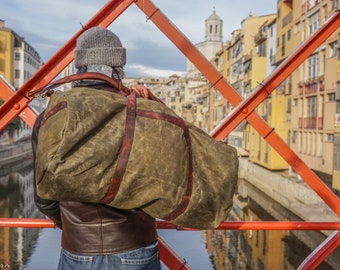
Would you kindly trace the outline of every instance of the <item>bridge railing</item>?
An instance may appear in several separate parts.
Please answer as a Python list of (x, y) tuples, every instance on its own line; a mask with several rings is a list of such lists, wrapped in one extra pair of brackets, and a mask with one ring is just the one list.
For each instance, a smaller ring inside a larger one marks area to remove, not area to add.
[[(107, 27), (132, 4), (136, 5), (174, 44), (201, 72), (212, 85), (236, 108), (230, 116), (223, 120), (221, 124), (212, 131), (211, 135), (218, 140), (223, 139), (244, 120), (248, 121), (257, 131), (287, 162), (302, 178), (324, 201), (336, 214), (340, 217), (340, 200), (320, 179), (290, 148), (275, 131), (255, 112), (255, 108), (265, 99), (314, 51), (340, 26), (340, 15), (339, 10), (307, 40), (268, 77), (247, 99), (243, 99), (229, 83), (162, 12), (149, 0), (138, 1), (134, 0), (111, 0), (43, 66), (35, 75), (16, 92), (0, 78), (0, 95), (6, 101), (0, 108), (0, 131), (13, 120), (15, 116), (19, 116), (32, 128), (37, 115), (27, 106), (32, 99), (28, 95), (29, 91), (36, 89), (52, 81), (66, 66), (72, 62), (76, 39), (83, 31), (91, 27), (99, 25), (103, 27)], [(302, 264), (299, 269), (309, 269), (317, 266), (340, 245), (339, 222), (289, 222), (285, 221), (271, 222), (265, 221), (263, 222), (224, 222), (218, 229), (228, 229), (241, 230), (245, 229), (262, 230), (278, 229), (293, 230), (335, 230)], [(171, 249), (162, 239), (160, 242), (161, 258), (170, 269), (191, 269)], [(0, 226), (16, 227), (53, 228), (54, 224), (47, 220), (18, 219), (2, 218), (0, 222)], [(169, 229), (187, 230), (168, 223), (158, 222), (158, 228)]]

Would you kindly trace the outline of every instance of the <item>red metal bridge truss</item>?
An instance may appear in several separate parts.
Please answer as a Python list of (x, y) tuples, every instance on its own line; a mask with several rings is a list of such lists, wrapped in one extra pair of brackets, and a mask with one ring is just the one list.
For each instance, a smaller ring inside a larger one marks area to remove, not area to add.
[[(248, 121), (257, 131), (287, 162), (324, 201), (333, 210), (336, 215), (340, 217), (340, 200), (320, 179), (290, 148), (283, 140), (255, 111), (256, 107), (264, 100), (305, 60), (340, 26), (340, 12), (336, 11), (319, 30), (298, 48), (265, 80), (254, 91), (248, 98), (243, 99), (229, 83), (179, 30), (150, 0), (111, 0), (42, 67), (33, 77), (15, 93), (4, 81), (0, 80), (0, 96), (6, 101), (0, 108), (0, 130), (7, 126), (16, 116), (20, 116), (31, 128), (37, 116), (28, 106), (31, 99), (28, 95), (29, 91), (36, 89), (50, 82), (68, 65), (73, 61), (73, 54), (78, 36), (87, 29), (98, 25), (106, 28), (131, 5), (135, 4), (174, 44), (201, 72), (206, 78), (235, 108), (232, 114), (225, 119), (211, 134), (215, 139), (220, 140), (224, 138), (244, 120)], [(299, 267), (299, 269), (314, 269), (340, 245), (340, 222), (312, 222), (266, 221), (255, 222), (249, 221), (225, 221), (216, 230), (330, 230), (335, 231), (309, 255)], [(52, 228), (56, 227), (52, 221), (44, 219), (30, 219), (0, 218), (0, 227)], [(160, 238), (160, 245), (161, 260), (170, 269), (191, 269), (188, 265)], [(157, 221), (158, 229), (166, 229), (189, 230), (164, 221)]]

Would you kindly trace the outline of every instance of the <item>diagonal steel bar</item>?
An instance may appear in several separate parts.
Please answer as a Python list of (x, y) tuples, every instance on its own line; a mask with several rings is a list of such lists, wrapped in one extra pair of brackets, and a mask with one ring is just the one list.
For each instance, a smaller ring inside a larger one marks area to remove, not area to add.
[(340, 200), (328, 187), (292, 150), (278, 134), (274, 132), (274, 129), (269, 126), (265, 121), (254, 112), (248, 116), (247, 120), (259, 133), (287, 162), (303, 179), (323, 200), (339, 217), (340, 215)]
[[(30, 99), (27, 95), (28, 91), (38, 88), (50, 82), (68, 65), (73, 61), (73, 53), (75, 46), (77, 37), (87, 29), (91, 27), (99, 25), (103, 27), (107, 27), (135, 1), (133, 0), (111, 0), (80, 30), (42, 67), (39, 71), (16, 92), (0, 107), (0, 131), (27, 107)], [(27, 123), (31, 125), (31, 122)]]
[[(340, 222), (318, 222), (296, 221), (226, 221), (221, 223), (219, 227), (216, 228), (216, 230), (328, 230), (335, 231), (340, 230)], [(57, 228), (53, 221), (49, 219), (27, 218), (0, 218), (0, 227), (11, 227), (34, 228)], [(185, 228), (177, 225), (170, 222), (161, 220), (157, 220), (157, 229), (172, 229), (181, 231), (190, 230), (197, 230), (199, 229)]]
[[(211, 64), (195, 47), (169, 20), (151, 1), (147, 0), (136, 1), (136, 4), (146, 15), (179, 49), (205, 76), (211, 83), (214, 86), (235, 106), (242, 103), (242, 99), (239, 95), (228, 83)], [(259, 133), (301, 176), (306, 182), (325, 202), (339, 217), (340, 215), (340, 200), (296, 154), (291, 149), (273, 129), (253, 110), (248, 115), (248, 121)], [(332, 18), (336, 18), (335, 23), (332, 19), (327, 25), (334, 23), (338, 25), (339, 14), (338, 14)], [(298, 61), (302, 61), (301, 57)]]
[(220, 123), (220, 125), (211, 132), (212, 136), (219, 140), (224, 138), (254, 111), (259, 104), (263, 101), (305, 60), (318, 48), (322, 45), (325, 40), (340, 27), (340, 11), (336, 11), (316, 32), (299, 47), (288, 57), (285, 60), (269, 77), (260, 84), (248, 98), (244, 100), (233, 110), (232, 114)]
[[(15, 93), (15, 89), (0, 75), (0, 97), (3, 98), (4, 101), (6, 101)], [(31, 127), (33, 127), (34, 122), (37, 115), (30, 107), (26, 107), (18, 116), (24, 121)]]
[(335, 231), (308, 256), (297, 269), (300, 270), (316, 269), (334, 250), (340, 246), (340, 231)]
[(158, 239), (159, 245), (160, 257), (163, 262), (168, 268), (169, 269), (178, 269), (189, 270), (191, 269), (187, 263), (186, 262), (186, 261), (179, 257), (175, 252), (163, 239), (159, 237)]
[[(170, 31), (175, 29), (174, 34), (167, 35), (175, 44), (188, 58), (203, 73), (212, 84), (214, 86), (235, 106), (241, 103), (242, 99), (238, 94), (216, 70), (211, 65), (179, 32), (171, 25), (167, 19), (165, 18), (163, 27), (171, 26)], [(272, 144), (281, 144), (276, 141), (281, 139), (257, 114), (252, 111), (249, 113), (243, 110), (244, 115), (248, 113), (247, 119), (269, 143), (272, 139)], [(308, 167), (304, 168), (305, 165), (293, 152), (285, 156), (285, 159), (290, 161), (289, 163), (294, 164), (293, 168), (302, 168), (302, 172), (311, 171)], [(48, 82), (54, 78), (58, 73), (55, 74), (50, 78), (46, 77), (40, 78), (44, 80), (39, 84), (26, 86), (27, 89), (21, 89), (20, 95), (25, 95), (28, 91)], [(151, 13), (144, 12), (154, 21), (151, 17), (156, 17), (160, 14), (158, 9), (155, 9), (153, 5), (150, 6), (150, 1), (144, 0), (142, 5), (151, 7), (152, 11)], [(66, 57), (70, 55), (71, 52), (63, 58), (67, 60), (63, 65), (58, 55), (56, 59), (60, 66), (64, 65), (60, 70), (60, 71), (64, 68), (71, 62), (73, 58), (71, 60)], [(16, 115), (23, 110), (20, 102), (16, 103), (12, 102), (10, 110), (13, 108), (19, 108), (15, 114)], [(314, 190), (319, 188), (324, 191), (322, 183), (316, 183)], [(329, 195), (327, 190), (322, 193), (322, 198)], [(0, 110), (0, 115), (2, 115), (2, 111), (8, 112), (1, 107)], [(6, 125), (0, 122), (0, 130)], [(136, 0), (137, 5), (144, 11), (139, 2)], [(331, 205), (335, 199), (331, 198)], [(334, 210), (334, 205), (330, 207)], [(278, 151), (279, 152), (282, 156), (282, 151)], [(119, 3), (123, 1), (115, 1)], [(338, 200), (334, 202), (338, 204)], [(278, 145), (277, 148), (281, 148)], [(128, 4), (130, 5), (132, 1)], [(288, 149), (291, 149), (287, 146)]]

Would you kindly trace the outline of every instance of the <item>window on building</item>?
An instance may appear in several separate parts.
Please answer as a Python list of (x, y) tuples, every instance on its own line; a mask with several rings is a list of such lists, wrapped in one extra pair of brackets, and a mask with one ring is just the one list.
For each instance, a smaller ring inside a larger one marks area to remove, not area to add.
[(292, 142), (294, 145), (296, 143), (297, 139), (297, 131), (293, 131)]
[(20, 39), (16, 37), (14, 40), (14, 47), (18, 48), (19, 46), (20, 48), (20, 43), (21, 45)]
[(272, 26), (269, 27), (269, 31), (270, 35), (269, 33), (270, 37), (273, 37), (274, 31), (274, 27)]
[(286, 36), (284, 33), (282, 36), (282, 45), (281, 52), (281, 56), (285, 56), (285, 50), (286, 40)]
[(340, 170), (340, 152), (336, 153), (336, 156), (334, 162), (334, 169), (339, 170)]
[(307, 97), (307, 117), (304, 118), (304, 127), (310, 129), (315, 129), (317, 126), (317, 96)]
[(309, 17), (309, 35), (311, 35), (319, 28), (320, 22), (320, 16), (319, 11), (315, 13)]
[(316, 117), (317, 113), (317, 98), (316, 96), (312, 96), (312, 97), (307, 98), (307, 115), (311, 117)]
[(244, 73), (245, 75), (251, 71), (251, 60), (250, 60), (244, 63)]
[(290, 40), (291, 38), (291, 30), (288, 30), (287, 33), (287, 40)]
[(327, 134), (327, 141), (333, 143), (334, 141), (334, 134)]
[(328, 56), (332, 57), (335, 57), (337, 54), (337, 42), (333, 42), (329, 44), (330, 51), (330, 55)]
[(327, 20), (327, 6), (326, 4), (323, 8), (323, 22)]
[(335, 94), (336, 93), (329, 93), (328, 96), (328, 102), (332, 102), (336, 101)]
[(287, 100), (287, 113), (290, 113), (291, 111), (291, 106), (292, 108), (291, 104), (291, 100), (289, 97)]
[(299, 137), (298, 152), (301, 153), (302, 151), (303, 143), (303, 139), (302, 132), (299, 132)]
[(319, 55), (315, 54), (310, 57), (309, 57), (308, 61), (309, 77), (311, 79), (317, 78), (318, 74), (318, 56)]
[(15, 55), (15, 61), (19, 61), (20, 59), (20, 53), (16, 52)]
[(20, 70), (19, 69), (15, 69), (15, 79), (20, 79)]
[(258, 46), (257, 45), (258, 52), (258, 56), (263, 57), (267, 56), (266, 55), (266, 43), (264, 42), (262, 43)]
[(269, 53), (269, 58), (271, 65), (273, 63), (275, 59), (274, 56), (273, 52), (273, 48), (270, 48)]
[(338, 0), (332, 0), (332, 9), (337, 9), (338, 7)]
[(320, 69), (320, 75), (323, 75), (325, 72), (325, 67), (326, 57), (326, 53), (324, 49), (321, 51), (321, 55), (320, 58), (321, 56)]
[(318, 156), (322, 156), (323, 154), (323, 134), (321, 133), (322, 134), (318, 134), (319, 139), (318, 150)]
[(295, 26), (295, 33), (299, 33), (301, 29), (301, 25), (299, 21)]
[(298, 106), (298, 99), (297, 98), (293, 100), (293, 106)]
[(233, 48), (232, 53), (232, 57), (235, 58), (241, 53), (242, 53), (243, 49), (243, 44), (240, 42)]

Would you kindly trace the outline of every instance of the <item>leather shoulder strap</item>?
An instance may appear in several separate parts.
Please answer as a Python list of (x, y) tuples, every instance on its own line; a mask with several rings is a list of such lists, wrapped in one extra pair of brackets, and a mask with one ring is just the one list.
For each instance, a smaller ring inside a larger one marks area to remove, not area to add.
[(132, 91), (121, 83), (112, 78), (103, 74), (94, 72), (85, 72), (64, 77), (53, 82), (38, 89), (28, 92), (28, 96), (32, 97), (36, 96), (38, 94), (43, 93), (48, 96), (48, 92), (49, 92), (55, 88), (63, 84), (75, 81), (83, 80), (88, 79), (104, 81), (118, 90), (128, 94)]

